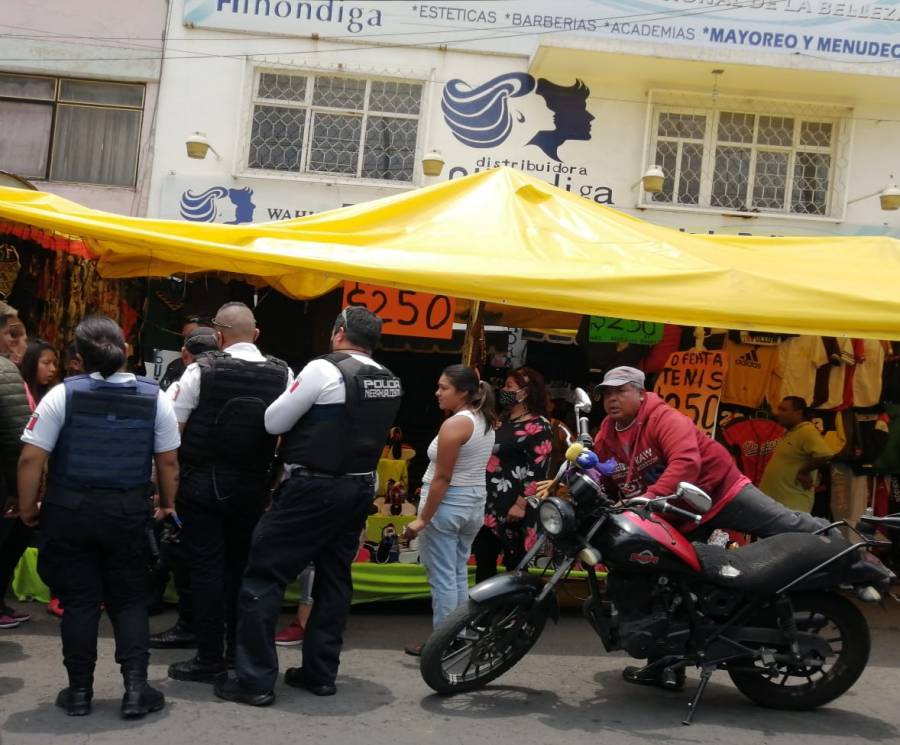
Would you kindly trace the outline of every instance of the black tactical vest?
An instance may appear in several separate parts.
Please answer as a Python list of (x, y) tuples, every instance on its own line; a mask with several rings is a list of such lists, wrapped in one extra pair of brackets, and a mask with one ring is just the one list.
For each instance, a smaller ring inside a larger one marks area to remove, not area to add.
[(311, 470), (337, 475), (375, 471), (389, 429), (392, 425), (401, 404), (402, 390), (400, 381), (389, 369), (362, 362), (344, 352), (334, 352), (320, 358), (333, 363), (343, 375), (347, 401), (342, 404), (314, 405), (283, 438), (280, 455), (284, 463), (302, 465)]
[(237, 472), (263, 473), (270, 468), (274, 456), (276, 438), (266, 432), (264, 422), (265, 409), (286, 389), (288, 368), (285, 362), (272, 357), (260, 362), (241, 360), (221, 351), (204, 353), (195, 359), (201, 370), (199, 402), (186, 424), (179, 453), (182, 466)]
[(116, 499), (124, 513), (134, 513), (148, 510), (155, 439), (155, 425), (159, 388), (155, 381), (139, 377), (131, 383), (115, 384), (85, 374), (65, 379), (66, 405), (65, 420), (50, 459), (45, 502), (75, 509), (87, 498), (92, 508), (109, 507), (111, 500)]

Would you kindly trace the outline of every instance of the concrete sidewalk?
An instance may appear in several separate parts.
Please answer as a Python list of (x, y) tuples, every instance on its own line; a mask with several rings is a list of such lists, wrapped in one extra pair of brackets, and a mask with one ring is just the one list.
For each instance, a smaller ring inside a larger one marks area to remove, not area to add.
[[(449, 698), (433, 696), (419, 676), (417, 661), (401, 652), (403, 644), (426, 637), (430, 620), (424, 605), (355, 609), (350, 621), (336, 697), (321, 699), (278, 683), (276, 705), (263, 710), (216, 700), (210, 686), (165, 680), (166, 665), (192, 654), (182, 650), (153, 652), (151, 678), (167, 694), (168, 708), (139, 722), (124, 722), (117, 713), (122, 689), (108, 623), (104, 618), (93, 715), (83, 718), (69, 718), (53, 705), (57, 691), (65, 684), (56, 619), (46, 615), (42, 605), (23, 605), (36, 617), (16, 630), (0, 631), (0, 741), (3, 745), (92, 745), (125, 743), (129, 745), (315, 743), (327, 738), (329, 745), (500, 743), (523, 745), (555, 743), (621, 744), (671, 742), (753, 745), (770, 742), (808, 744), (900, 743), (900, 605), (893, 603), (889, 610), (866, 608), (873, 627), (873, 649), (869, 668), (847, 695), (816, 712), (794, 713), (760, 709), (738, 694), (724, 673), (715, 674), (693, 728), (681, 726), (690, 690), (680, 694), (628, 686), (619, 679), (625, 657), (606, 655), (589, 626), (575, 613), (566, 613), (558, 626), (549, 625), (537, 647), (519, 665), (483, 691)], [(282, 667), (298, 664), (300, 651), (295, 648), (279, 650)], [(164, 629), (174, 618), (170, 614), (152, 619), (152, 630)]]

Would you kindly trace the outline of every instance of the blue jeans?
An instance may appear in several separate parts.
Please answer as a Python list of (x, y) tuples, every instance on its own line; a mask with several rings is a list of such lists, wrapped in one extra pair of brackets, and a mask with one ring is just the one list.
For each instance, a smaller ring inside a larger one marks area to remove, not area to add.
[[(447, 489), (445, 496), (429, 524), (419, 537), (419, 549), (421, 562), (425, 566), (432, 591), (433, 625), (436, 626), (468, 598), (468, 573), (467, 564), (473, 541), (484, 521), (485, 487), (451, 487)], [(427, 484), (422, 493), (420, 504), (424, 505), (427, 498)]]

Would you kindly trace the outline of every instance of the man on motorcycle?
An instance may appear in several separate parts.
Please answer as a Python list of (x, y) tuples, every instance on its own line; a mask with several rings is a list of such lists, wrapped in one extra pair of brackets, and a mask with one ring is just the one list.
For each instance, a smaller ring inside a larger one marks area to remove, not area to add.
[[(703, 517), (695, 536), (702, 541), (716, 528), (730, 529), (763, 537), (789, 532), (811, 533), (830, 524), (810, 515), (789, 510), (759, 490), (737, 468), (732, 457), (724, 447), (700, 431), (687, 416), (670, 407), (656, 394), (646, 391), (644, 372), (625, 365), (608, 371), (599, 387), (607, 417), (602, 423), (594, 444), (596, 455), (603, 461), (613, 458), (617, 463), (606, 483), (610, 497), (625, 499), (641, 496), (656, 498), (674, 495), (680, 481), (687, 481), (703, 489), (712, 498), (712, 507)], [(652, 685), (663, 685), (659, 677), (637, 675), (638, 668), (626, 668), (623, 675), (627, 682)], [(684, 677), (677, 681), (666, 681), (665, 687), (680, 688)], [(678, 526), (685, 534), (695, 529), (693, 523)]]
[[(619, 367), (607, 372), (600, 386), (604, 409), (607, 414), (595, 439), (595, 451), (601, 461), (613, 458), (618, 462), (610, 478), (612, 488), (609, 495), (624, 499), (640, 496), (652, 498), (673, 495), (680, 481), (687, 481), (706, 491), (712, 499), (712, 506), (701, 521), (697, 536), (706, 536), (716, 528), (730, 529), (765, 537), (787, 532), (812, 532), (826, 526), (827, 522), (806, 514), (789, 510), (759, 490), (737, 468), (732, 457), (723, 446), (700, 431), (687, 416), (665, 404), (659, 396), (644, 389), (644, 372), (632, 367)], [(690, 524), (682, 529), (687, 532), (695, 527)]]

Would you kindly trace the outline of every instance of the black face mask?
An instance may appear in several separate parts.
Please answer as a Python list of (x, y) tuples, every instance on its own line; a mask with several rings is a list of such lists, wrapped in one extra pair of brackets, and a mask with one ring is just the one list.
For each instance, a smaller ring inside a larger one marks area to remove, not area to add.
[(517, 396), (518, 391), (500, 390), (498, 394), (498, 399), (499, 403), (502, 408), (510, 408), (519, 403)]

